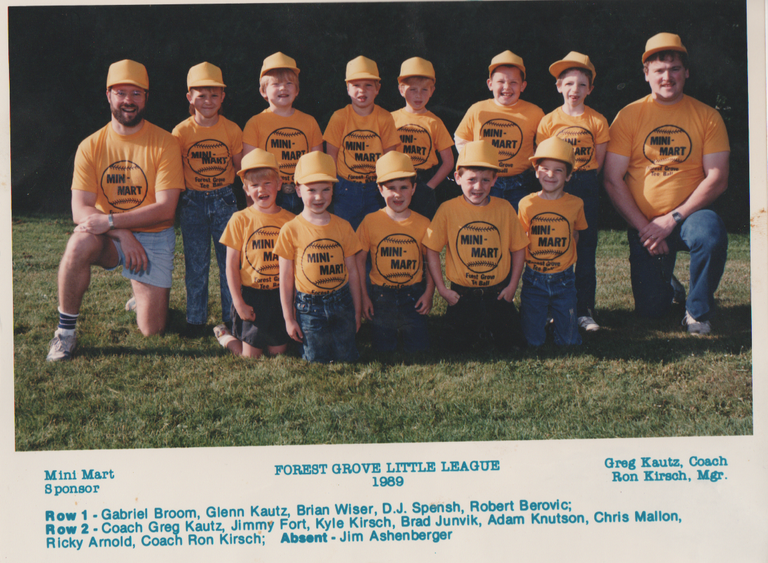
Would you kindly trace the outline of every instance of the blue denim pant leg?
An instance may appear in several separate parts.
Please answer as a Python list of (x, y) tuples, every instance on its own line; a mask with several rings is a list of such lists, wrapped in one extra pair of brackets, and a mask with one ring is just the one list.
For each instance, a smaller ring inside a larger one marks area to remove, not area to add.
[(538, 183), (532, 168), (514, 176), (502, 177), (497, 177), (493, 187), (492, 186), (490, 196), (499, 197), (505, 199), (511, 203), (517, 213), (520, 200), (531, 193), (538, 190)]
[(673, 296), (671, 283), (677, 251), (686, 251), (690, 253), (690, 286), (686, 306), (687, 311), (698, 320), (708, 320), (714, 304), (714, 294), (722, 277), (727, 257), (727, 235), (724, 224), (719, 216), (711, 210), (700, 210), (692, 214), (666, 238), (671, 254), (660, 257), (652, 257), (643, 247), (635, 230), (629, 230), (631, 276), (636, 312), (643, 317), (657, 318), (666, 315), (671, 307)]
[(521, 316), (523, 329), (527, 342), (532, 346), (542, 346), (546, 339), (546, 326), (548, 314), (552, 316), (554, 322), (555, 344), (560, 345), (577, 345), (582, 343), (577, 324), (575, 276), (573, 268), (553, 274), (542, 274), (527, 267), (523, 274), (523, 284), (521, 292)]
[(372, 286), (370, 293), (374, 309), (372, 324), (373, 347), (377, 351), (393, 351), (397, 348), (398, 332), (402, 333), (403, 349), (409, 353), (425, 350), (429, 347), (429, 341), (425, 317), (417, 312), (415, 308), (417, 300), (423, 295), (425, 289), (423, 284), (415, 284), (402, 288), (392, 288), (380, 286)]
[(222, 245), (219, 240), (232, 214), (237, 211), (236, 198), (230, 186), (207, 192), (188, 190), (182, 193), (180, 207), (180, 221), (185, 258), (185, 281), (187, 297), (187, 323), (201, 325), (207, 323), (208, 288), (211, 237), (214, 241), (214, 246), (219, 272), (222, 313), (224, 322), (230, 322), (232, 301), (226, 278), (226, 246)]
[(593, 316), (595, 305), (596, 283), (596, 251), (598, 240), (599, 183), (597, 171), (575, 171), (571, 179), (565, 186), (565, 192), (583, 199), (585, 216), (588, 226), (586, 230), (579, 231), (579, 239), (577, 245), (577, 261), (575, 267), (575, 271), (577, 298), (577, 316)]
[(410, 209), (418, 213), (431, 220), (434, 216), (438, 207), (436, 197), (435, 191), (425, 183), (421, 182), (417, 182), (414, 194), (411, 201)]
[(296, 215), (300, 214), (303, 210), (303, 202), (297, 193), (285, 193), (281, 191), (278, 192), (276, 202), (282, 208)]
[(303, 334), (302, 358), (310, 362), (327, 363), (332, 361), (351, 362), (360, 358), (355, 344), (356, 326), (353, 301), (348, 284), (338, 291), (323, 295), (314, 295), (297, 292), (295, 302), (298, 322)]
[(333, 201), (333, 213), (349, 222), (355, 231), (365, 216), (384, 207), (384, 201), (379, 192), (376, 182), (360, 183), (348, 181), (340, 177), (334, 188)]

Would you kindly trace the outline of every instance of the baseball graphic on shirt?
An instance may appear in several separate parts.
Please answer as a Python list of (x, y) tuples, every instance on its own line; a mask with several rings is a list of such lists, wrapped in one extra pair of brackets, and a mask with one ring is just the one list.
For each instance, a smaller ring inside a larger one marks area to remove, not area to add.
[(264, 226), (253, 232), (246, 241), (244, 249), (244, 254), (247, 262), (256, 273), (263, 277), (279, 275), (279, 262), (278, 257), (274, 252), (274, 247), (281, 228), (274, 226)]
[(375, 165), (383, 150), (381, 144), (380, 136), (371, 130), (356, 130), (349, 133), (342, 141), (343, 145), (344, 163), (354, 174), (370, 175), (375, 173)]
[(208, 139), (197, 142), (188, 149), (186, 157), (190, 167), (195, 173), (205, 177), (215, 177), (223, 174), (226, 172), (230, 159), (230, 152), (228, 147), (222, 142), (216, 139)]
[(501, 259), (501, 236), (497, 227), (487, 222), (477, 221), (462, 226), (458, 231), (456, 245), (458, 255), (461, 262), (473, 273), (487, 273), (493, 271), (498, 265)]
[(681, 163), (687, 160), (690, 154), (692, 147), (692, 142), (690, 136), (682, 129), (675, 125), (665, 125), (655, 129), (648, 134), (643, 144), (643, 153), (646, 158), (655, 165), (662, 165), (676, 163)]
[(346, 282), (347, 278), (343, 249), (340, 243), (331, 239), (319, 239), (314, 241), (306, 247), (301, 257), (300, 266), (305, 277), (311, 284), (323, 291), (331, 291), (339, 287)]
[(266, 150), (275, 156), (283, 181), (292, 181), (298, 159), (309, 151), (308, 141), (305, 134), (297, 128), (285, 127), (274, 130), (267, 138), (266, 143)]
[(374, 259), (377, 270), (388, 283), (395, 285), (405, 285), (412, 281), (414, 277), (421, 267), (422, 257), (418, 242), (410, 235), (398, 233), (389, 235), (378, 243)]
[(402, 152), (410, 156), (414, 167), (418, 167), (424, 164), (429, 157), (432, 151), (432, 139), (427, 129), (416, 124), (406, 124), (398, 129), (398, 134), (402, 143)]
[(513, 121), (505, 119), (492, 119), (482, 125), (480, 137), (490, 142), (493, 146), (497, 148), (499, 155), (499, 164), (509, 161), (517, 155), (522, 145), (523, 139), (522, 129)]
[(136, 164), (127, 160), (122, 160), (109, 165), (104, 171), (101, 178), (100, 186), (109, 204), (117, 210), (125, 211), (137, 208), (146, 200), (148, 189), (148, 181), (142, 169)]
[(594, 137), (590, 131), (580, 126), (569, 126), (557, 132), (556, 136), (561, 139), (566, 141), (574, 147), (575, 161), (576, 161), (574, 170), (580, 170), (587, 166), (593, 158), (594, 148)]
[(551, 261), (560, 257), (569, 249), (571, 242), (571, 231), (569, 221), (563, 216), (553, 212), (544, 212), (536, 215), (531, 219), (529, 237), (531, 242), (530, 247), (530, 255), (535, 259), (545, 261)]

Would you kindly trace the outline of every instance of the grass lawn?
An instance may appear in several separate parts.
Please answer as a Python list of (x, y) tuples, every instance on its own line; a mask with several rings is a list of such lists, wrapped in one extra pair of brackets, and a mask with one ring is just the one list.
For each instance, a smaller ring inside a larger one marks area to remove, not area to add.
[[(130, 296), (130, 284), (120, 275), (95, 268), (78, 323), (78, 350), (73, 361), (50, 364), (44, 358), (57, 321), (57, 267), (73, 223), (65, 216), (14, 216), (13, 225), (15, 429), (17, 451), (41, 450), (314, 444), (680, 436), (747, 435), (752, 433), (752, 378), (749, 235), (731, 235), (726, 272), (716, 296), (719, 308), (710, 337), (689, 337), (681, 327), (682, 309), (663, 321), (641, 321), (634, 316), (629, 278), (628, 251), (625, 232), (601, 232), (598, 250), (598, 320), (604, 330), (586, 336), (583, 346), (561, 349), (548, 342), (543, 348), (500, 354), (483, 345), (466, 354), (456, 354), (445, 345), (444, 303), (437, 293), (430, 323), (433, 348), (423, 355), (377, 354), (371, 350), (369, 327), (364, 324), (357, 339), (362, 358), (358, 364), (309, 365), (295, 355), (252, 361), (232, 357), (212, 336), (189, 340), (178, 335), (185, 324), (184, 266), (179, 232), (168, 332), (162, 336), (143, 338), (123, 304)], [(211, 329), (221, 314), (216, 290), (208, 313)], [(678, 258), (677, 277), (688, 286), (687, 254)], [(209, 286), (218, 289), (218, 273), (213, 265)]]

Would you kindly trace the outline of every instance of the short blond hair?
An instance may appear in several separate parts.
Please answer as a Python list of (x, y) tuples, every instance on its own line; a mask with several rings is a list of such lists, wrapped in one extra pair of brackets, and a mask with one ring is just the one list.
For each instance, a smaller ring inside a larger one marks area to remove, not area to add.
[(402, 79), (398, 84), (403, 84), (409, 86), (418, 86), (426, 82), (430, 84), (431, 86), (435, 87), (435, 79), (427, 76), (420, 76), (417, 75), (413, 76), (409, 76)]
[(464, 171), (469, 171), (478, 172), (489, 171), (493, 173), (494, 178), (498, 175), (498, 170), (489, 167), (473, 166), (458, 166), (456, 171), (459, 176), (463, 176)]
[(291, 69), (285, 68), (279, 68), (266, 71), (260, 79), (260, 86), (259, 90), (263, 97), (266, 95), (266, 89), (270, 82), (270, 78), (274, 78), (277, 82), (285, 82), (289, 81), (294, 82), (298, 91), (299, 85), (299, 78), (297, 73)]
[(272, 168), (256, 168), (246, 171), (243, 175), (243, 180), (250, 183), (254, 183), (260, 180), (270, 177), (275, 180), (280, 180), (280, 176), (277, 171)]

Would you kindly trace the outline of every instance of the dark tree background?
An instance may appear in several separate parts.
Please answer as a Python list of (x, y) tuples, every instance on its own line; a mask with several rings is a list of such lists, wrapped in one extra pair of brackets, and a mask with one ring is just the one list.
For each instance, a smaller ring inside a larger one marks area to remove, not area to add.
[[(242, 127), (251, 116), (267, 107), (258, 90), (258, 75), (263, 58), (279, 50), (298, 60), (301, 86), (295, 107), (316, 117), (322, 130), (333, 112), (349, 102), (344, 85), (345, 62), (361, 54), (377, 61), (383, 84), (377, 103), (390, 111), (404, 106), (395, 85), (401, 61), (417, 55), (433, 61), (437, 76), (436, 92), (429, 105), (452, 134), (469, 105), (491, 96), (485, 84), (490, 58), (508, 48), (525, 59), (528, 86), (522, 97), (549, 112), (563, 103), (547, 68), (572, 50), (588, 54), (597, 68), (595, 90), (586, 102), (611, 121), (623, 106), (651, 92), (642, 73), (641, 58), (646, 39), (661, 31), (678, 33), (689, 50), (691, 65), (685, 92), (721, 111), (729, 130), (732, 151), (730, 190), (715, 204), (731, 231), (748, 231), (749, 211), (746, 1), (665, 1), (631, 2), (461, 2), (395, 3), (9, 7), (9, 39), (13, 211), (69, 213), (69, 193), (74, 155), (79, 142), (110, 120), (104, 85), (109, 64), (127, 57), (146, 64), (150, 80), (147, 119), (168, 130), (187, 117), (186, 74), (190, 66), (206, 60), (221, 67), (227, 87), (224, 113)], [(624, 227), (603, 193), (601, 227)], [(445, 198), (456, 188), (445, 182), (441, 194)]]

